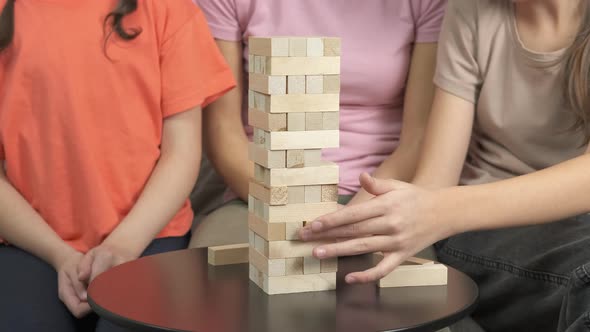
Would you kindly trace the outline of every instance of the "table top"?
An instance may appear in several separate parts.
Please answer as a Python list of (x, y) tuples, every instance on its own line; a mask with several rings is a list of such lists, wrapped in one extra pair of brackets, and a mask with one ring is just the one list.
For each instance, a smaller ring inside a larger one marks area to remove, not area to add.
[(365, 268), (370, 264), (370, 256), (344, 257), (339, 259), (337, 290), (307, 293), (268, 296), (248, 279), (248, 264), (213, 267), (207, 264), (207, 249), (190, 249), (146, 257), (116, 267), (98, 276), (90, 285), (88, 291), (89, 303), (97, 314), (119, 325), (138, 331), (178, 331), (219, 332), (250, 331), (254, 332), (279, 331), (283, 332), (298, 331), (344, 332), (355, 331), (433, 331), (452, 324), (472, 312), (478, 297), (477, 285), (464, 274), (449, 267), (448, 286), (438, 286), (394, 288), (377, 288), (375, 284), (359, 285), (349, 285), (344, 282), (344, 276), (348, 272)]

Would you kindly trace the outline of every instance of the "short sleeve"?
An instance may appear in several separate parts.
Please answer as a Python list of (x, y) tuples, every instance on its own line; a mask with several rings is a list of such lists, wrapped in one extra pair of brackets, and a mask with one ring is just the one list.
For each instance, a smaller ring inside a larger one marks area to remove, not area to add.
[(200, 6), (207, 20), (212, 33), (215, 38), (228, 41), (242, 41), (242, 29), (240, 28), (239, 19), (237, 11), (236, 0), (192, 0)]
[(447, 0), (411, 0), (414, 7), (415, 17), (416, 35), (415, 39), (417, 43), (426, 43), (437, 42), (438, 40), (444, 15)]
[(235, 86), (235, 80), (231, 71), (220, 52), (209, 31), (205, 18), (200, 10), (196, 9), (194, 14), (176, 30), (169, 34), (165, 35), (161, 46), (160, 57), (162, 93), (162, 112), (165, 117), (184, 111), (197, 106), (205, 107), (216, 99)]
[(446, 12), (438, 45), (437, 64), (434, 81), (439, 88), (472, 103), (476, 103), (481, 85), (481, 75), (476, 56), (477, 45), (476, 30), (477, 15), (476, 6), (477, 1), (471, 0), (450, 0)]

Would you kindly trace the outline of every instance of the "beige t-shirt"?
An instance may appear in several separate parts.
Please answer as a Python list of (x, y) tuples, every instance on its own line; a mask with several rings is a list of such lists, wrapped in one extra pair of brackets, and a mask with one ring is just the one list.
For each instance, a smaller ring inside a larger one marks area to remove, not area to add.
[(521, 42), (516, 28), (513, 4), (511, 0), (451, 0), (448, 6), (439, 43), (438, 62), (434, 82), (441, 89), (475, 104), (476, 110), (472, 139), (460, 184), (475, 184), (491, 182), (533, 172), (581, 155), (586, 148), (580, 146), (584, 136), (579, 132), (571, 132), (570, 128), (574, 118), (564, 105), (562, 94), (563, 80), (561, 76), (563, 50), (551, 53), (538, 53), (527, 49)]

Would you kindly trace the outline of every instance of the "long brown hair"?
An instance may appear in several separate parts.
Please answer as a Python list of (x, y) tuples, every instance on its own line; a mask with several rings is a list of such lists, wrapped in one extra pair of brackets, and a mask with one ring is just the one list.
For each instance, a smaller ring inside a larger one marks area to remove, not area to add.
[[(125, 40), (131, 40), (137, 37), (141, 33), (141, 29), (137, 28), (134, 28), (127, 30), (123, 27), (123, 18), (137, 9), (137, 0), (120, 0), (115, 8), (115, 9), (108, 14), (104, 22), (105, 26), (110, 25), (111, 31), (106, 38), (114, 31), (119, 37)], [(0, 52), (6, 49), (11, 43), (14, 37), (15, 23), (15, 0), (7, 0), (5, 5), (0, 14)]]
[(583, 146), (590, 142), (590, 3), (582, 3), (584, 12), (580, 29), (573, 43), (566, 52), (564, 60), (565, 65), (564, 70), (565, 83), (564, 88), (565, 101), (570, 110), (575, 114), (575, 121), (571, 130), (580, 131), (584, 134)]

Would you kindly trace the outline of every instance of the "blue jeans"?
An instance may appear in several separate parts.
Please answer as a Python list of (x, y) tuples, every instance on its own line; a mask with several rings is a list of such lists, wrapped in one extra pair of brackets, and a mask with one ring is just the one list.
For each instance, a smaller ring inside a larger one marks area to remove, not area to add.
[(440, 242), (435, 245), (439, 260), (466, 273), (477, 282), (480, 292), (480, 302), (472, 317), (488, 332), (502, 331), (569, 332), (590, 331), (590, 215), (579, 216), (548, 224), (496, 230), (465, 233)]
[[(35, 256), (16, 247), (0, 245), (0, 331), (37, 332), (53, 331), (66, 332), (86, 332), (90, 331), (105, 332), (122, 332), (127, 330), (114, 325), (92, 314), (82, 319), (75, 319), (58, 297), (58, 291), (57, 274), (53, 267)], [(157, 239), (152, 242), (142, 255), (144, 256), (187, 248), (189, 236)]]

